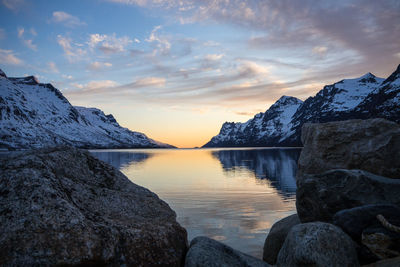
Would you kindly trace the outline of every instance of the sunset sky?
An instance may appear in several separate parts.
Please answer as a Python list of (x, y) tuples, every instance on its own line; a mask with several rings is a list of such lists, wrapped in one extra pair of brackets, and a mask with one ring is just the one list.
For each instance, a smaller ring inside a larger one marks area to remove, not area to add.
[(211, 0), (193, 1), (173, 0), (96, 0), (80, 1), (0, 0), (0, 68), (9, 76), (35, 75), (41, 82), (51, 82), (75, 105), (101, 108), (106, 114), (112, 113), (120, 124), (133, 130), (143, 132), (154, 139), (180, 147), (202, 146), (213, 136), (217, 134), (224, 121), (246, 121), (258, 112), (264, 111), (282, 95), (295, 96), (303, 100), (319, 91), (324, 85), (346, 78), (357, 77), (369, 72), (382, 77), (388, 76), (400, 62), (400, 1), (372, 0), (347, 1), (296, 0), (264, 1)]

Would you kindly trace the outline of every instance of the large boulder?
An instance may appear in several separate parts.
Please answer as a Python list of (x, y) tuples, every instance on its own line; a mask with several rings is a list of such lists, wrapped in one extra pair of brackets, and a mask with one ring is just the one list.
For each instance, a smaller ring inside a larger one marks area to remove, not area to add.
[(298, 162), (298, 180), (305, 174), (318, 174), (333, 169), (361, 169), (379, 175), (392, 178), (400, 179), (400, 125), (394, 122), (382, 119), (371, 119), (367, 120), (353, 120), (314, 124), (307, 123), (302, 126), (302, 141), (304, 146)]
[(295, 225), (291, 230), (288, 235), (278, 255), (277, 266), (289, 267), (306, 266), (324, 267), (327, 266), (359, 266), (354, 242), (339, 228), (331, 224), (319, 222), (315, 222), (313, 223), (308, 223)]
[(263, 255), (263, 260), (271, 264), (276, 264), (277, 257), (280, 250), (288, 234), (292, 227), (300, 223), (300, 221), (297, 214), (293, 214), (280, 220), (273, 225), (266, 239), (264, 244)]
[(237, 267), (268, 267), (269, 265), (265, 262), (251, 256), (238, 251), (230, 247), (207, 237), (200, 236), (202, 237), (197, 237), (192, 240), (190, 246), (186, 256), (185, 267), (220, 267), (224, 266)]
[(8, 266), (88, 265), (167, 266), (182, 266), (187, 246), (187, 233), (176, 221), (176, 215), (167, 204), (150, 191), (133, 183), (115, 168), (93, 157), (87, 152), (71, 148), (57, 148), (27, 152), (1, 161), (0, 196), (0, 264)]
[(302, 222), (321, 221), (330, 222), (334, 214), (341, 210), (369, 204), (394, 204), (400, 207), (400, 179), (392, 179), (378, 176), (368, 172), (359, 170), (344, 170), (338, 169), (336, 170), (331, 170), (321, 174), (309, 175), (305, 175), (300, 179), (297, 180), (296, 204), (298, 216)]

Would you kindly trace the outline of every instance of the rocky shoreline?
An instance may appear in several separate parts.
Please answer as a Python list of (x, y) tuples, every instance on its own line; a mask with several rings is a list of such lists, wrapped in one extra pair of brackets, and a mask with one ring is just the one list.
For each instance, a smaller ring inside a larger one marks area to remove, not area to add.
[[(383, 119), (371, 119), (369, 120), (352, 120), (319, 124), (304, 124), (302, 131), (302, 141), (304, 145), (298, 163), (296, 201), (297, 214), (277, 222), (271, 229), (264, 246), (264, 261), (279, 266), (356, 266), (370, 264), (377, 266), (399, 266), (400, 258), (400, 217), (400, 125)], [(385, 259), (387, 263), (377, 263)], [(378, 216), (383, 216), (385, 223)]]
[(1, 159), (0, 206), (0, 266), (99, 265), (104, 266), (263, 266), (400, 266), (400, 125), (383, 119), (332, 122), (321, 124), (304, 124), (302, 132), (303, 148), (298, 165), (296, 204), (297, 213), (274, 223), (265, 241), (263, 260), (242, 253), (208, 237), (197, 237), (188, 245), (186, 230), (177, 223), (175, 212), (154, 193), (131, 182), (118, 170), (95, 158), (85, 151), (69, 147), (61, 147), (35, 150)]

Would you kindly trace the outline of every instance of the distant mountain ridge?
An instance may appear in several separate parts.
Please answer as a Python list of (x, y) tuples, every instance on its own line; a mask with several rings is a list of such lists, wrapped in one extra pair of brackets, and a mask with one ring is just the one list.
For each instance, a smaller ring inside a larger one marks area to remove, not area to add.
[(283, 96), (265, 112), (256, 114), (253, 118), (244, 123), (226, 122), (222, 125), (220, 132), (202, 147), (230, 147), (263, 146), (303, 146), (300, 139), (301, 127), (306, 122), (320, 123), (334, 121), (352, 119), (384, 118), (400, 123), (400, 66), (386, 79), (380, 78), (370, 73), (354, 79), (345, 79), (333, 84), (324, 86), (314, 97), (310, 97), (303, 102), (295, 97)]
[(39, 83), (34, 76), (19, 78), (10, 78), (0, 69), (0, 149), (25, 149), (59, 145), (70, 145), (82, 148), (165, 148), (173, 146), (156, 141), (139, 132), (135, 132), (120, 126), (112, 115), (105, 115), (103, 111), (95, 108), (73, 107), (61, 92), (50, 84)]
[(289, 132), (290, 122), (291, 118), (298, 108), (303, 102), (299, 99), (293, 97), (283, 96), (264, 113), (258, 113), (251, 119), (244, 123), (225, 122), (222, 126), (219, 134), (211, 139), (204, 147), (224, 146), (228, 147), (233, 146), (272, 146), (277, 143)]

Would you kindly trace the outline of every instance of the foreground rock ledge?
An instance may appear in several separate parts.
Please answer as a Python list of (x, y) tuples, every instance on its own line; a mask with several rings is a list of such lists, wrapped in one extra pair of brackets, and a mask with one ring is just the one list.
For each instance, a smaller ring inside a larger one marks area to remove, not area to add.
[(2, 169), (0, 180), (0, 265), (28, 266), (33, 265), (74, 265), (78, 264), (148, 266), (183, 266), (184, 256), (187, 247), (187, 233), (176, 221), (176, 213), (154, 193), (129, 181), (122, 173), (105, 163), (94, 158), (87, 152), (71, 148), (56, 148), (28, 152), (0, 162)]

